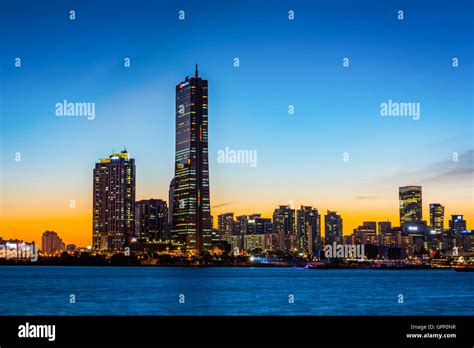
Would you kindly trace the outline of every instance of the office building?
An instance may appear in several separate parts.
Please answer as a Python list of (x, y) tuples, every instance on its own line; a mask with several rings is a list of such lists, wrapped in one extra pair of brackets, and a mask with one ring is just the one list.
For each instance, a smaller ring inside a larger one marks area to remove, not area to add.
[(451, 219), (449, 222), (449, 227), (452, 232), (456, 235), (459, 235), (466, 231), (466, 220), (464, 220), (463, 215), (451, 215)]
[(421, 186), (406, 186), (399, 188), (399, 204), (400, 226), (407, 222), (412, 221), (422, 221), (422, 190)]
[(188, 77), (176, 86), (176, 144), (173, 211), (173, 225), (172, 229), (173, 241), (181, 246), (181, 250), (188, 254), (195, 254), (212, 248), (211, 239), (211, 231), (210, 192), (208, 154), (208, 81), (198, 76), (197, 64), (194, 77)]
[(147, 200), (142, 200), (135, 203), (135, 234), (140, 242), (147, 242), (162, 241), (169, 240), (166, 231), (168, 216), (168, 209), (167, 204), (164, 200), (158, 199), (151, 199)]
[(438, 203), (433, 203), (431, 204), (430, 205), (430, 224), (433, 229), (437, 232), (440, 233), (444, 231), (444, 214), (445, 210), (444, 206)]

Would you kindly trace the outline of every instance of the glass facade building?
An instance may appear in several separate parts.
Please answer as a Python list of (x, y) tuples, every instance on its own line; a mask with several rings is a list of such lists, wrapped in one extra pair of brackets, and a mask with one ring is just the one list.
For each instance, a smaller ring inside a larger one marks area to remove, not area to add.
[(209, 171), (208, 156), (208, 81), (198, 77), (197, 65), (195, 77), (188, 77), (176, 86), (176, 146), (173, 207), (172, 237), (174, 242), (180, 245), (183, 252), (193, 254), (206, 250), (211, 250), (211, 228)]
[(466, 220), (464, 220), (463, 215), (451, 215), (451, 219), (449, 222), (450, 231), (457, 235), (459, 235), (466, 231)]
[(404, 223), (412, 221), (422, 221), (422, 190), (421, 186), (406, 186), (399, 188), (399, 206), (400, 222), (400, 226), (403, 226)]
[(147, 200), (142, 200), (135, 203), (135, 234), (140, 242), (166, 241), (168, 239), (166, 235), (166, 229), (168, 217), (168, 210), (167, 203), (160, 199), (151, 199)]
[(437, 232), (443, 232), (444, 228), (444, 215), (445, 209), (443, 205), (437, 203), (434, 203), (430, 204), (430, 226)]

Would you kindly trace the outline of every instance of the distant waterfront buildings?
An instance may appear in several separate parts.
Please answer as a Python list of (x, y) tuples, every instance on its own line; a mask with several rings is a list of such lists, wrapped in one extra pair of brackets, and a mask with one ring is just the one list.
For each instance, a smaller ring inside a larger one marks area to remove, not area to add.
[(45, 231), (42, 235), (42, 245), (41, 249), (43, 254), (47, 256), (53, 256), (58, 255), (65, 251), (67, 249), (66, 248), (65, 244), (55, 231)]
[(180, 244), (183, 252), (190, 254), (212, 249), (211, 238), (210, 195), (208, 154), (208, 81), (198, 76), (198, 71), (196, 66), (195, 77), (188, 77), (176, 86), (176, 143), (173, 209), (172, 238), (175, 243)]
[[(261, 214), (242, 215), (238, 216), (234, 219), (234, 213), (230, 212), (226, 213), (223, 213), (218, 216), (218, 240), (225, 242), (229, 245), (231, 250), (240, 250), (244, 249), (248, 251), (255, 250), (269, 251), (278, 249), (278, 241), (276, 234), (272, 234), (273, 228), (272, 220), (269, 218), (265, 218), (261, 217)], [(215, 237), (212, 242), (216, 242)]]
[(444, 229), (444, 214), (445, 210), (444, 206), (438, 203), (433, 203), (431, 204), (430, 205), (430, 224), (433, 229), (437, 232), (441, 233)]
[(450, 230), (456, 235), (459, 235), (466, 231), (466, 222), (463, 217), (463, 215), (451, 215), (451, 219), (449, 223)]
[(77, 247), (76, 244), (70, 244), (66, 245), (66, 251), (72, 253), (76, 252), (77, 251)]
[[(197, 148), (190, 145), (185, 151), (178, 151), (181, 142), (177, 141), (176, 177), (180, 178), (181, 185), (176, 178), (171, 180), (169, 194), (170, 207), (162, 199), (151, 199), (135, 202), (135, 163), (125, 150), (119, 153), (114, 153), (107, 158), (99, 160), (94, 169), (94, 187), (93, 198), (94, 216), (93, 249), (97, 251), (120, 251), (131, 243), (139, 242), (133, 250), (163, 249), (193, 254), (203, 251), (227, 250), (234, 254), (280, 252), (306, 255), (321, 258), (320, 251), (324, 245), (339, 244), (365, 245), (367, 258), (380, 257), (386, 259), (397, 259), (421, 255), (428, 250), (446, 250), (458, 246), (464, 251), (470, 251), (474, 240), (472, 231), (466, 231), (466, 222), (462, 215), (452, 215), (448, 230), (444, 230), (444, 206), (438, 203), (430, 204), (430, 226), (422, 220), (421, 199), (421, 186), (407, 186), (399, 188), (401, 227), (393, 227), (389, 221), (366, 221), (354, 230), (352, 235), (343, 236), (343, 219), (337, 212), (328, 210), (324, 218), (324, 241), (321, 235), (321, 216), (315, 207), (301, 205), (297, 211), (286, 205), (281, 205), (273, 212), (273, 219), (263, 217), (258, 213), (234, 217), (232, 212), (220, 214), (218, 218), (217, 229), (213, 229), (209, 206), (202, 201), (202, 191), (194, 188), (196, 182), (208, 178), (207, 161), (202, 162), (200, 180), (196, 172), (197, 166), (192, 166)], [(43, 238), (45, 255), (54, 255), (65, 250), (64, 244), (54, 232), (49, 232)], [(186, 81), (190, 87), (189, 92), (177, 92), (177, 102), (192, 103), (195, 88), (188, 77)], [(186, 153), (191, 157), (183, 163), (180, 158)], [(198, 246), (198, 235), (202, 235), (202, 247)], [(73, 253), (76, 248), (70, 244), (68, 251)], [(192, 110), (189, 105), (183, 110)], [(187, 231), (179, 233), (181, 227)], [(177, 112), (177, 122), (181, 121)], [(200, 150), (204, 152), (203, 143)], [(172, 231), (170, 221), (174, 224)], [(195, 137), (188, 132), (187, 136)]]
[(140, 242), (144, 242), (165, 241), (170, 239), (168, 235), (167, 237), (168, 211), (167, 203), (160, 199), (151, 199), (147, 200), (142, 200), (135, 203), (135, 235)]
[(234, 233), (241, 235), (245, 235), (248, 234), (248, 216), (246, 215), (240, 215), (238, 216), (237, 216), (234, 222)]
[(405, 186), (399, 188), (399, 204), (400, 226), (403, 226), (404, 223), (414, 221), (422, 221), (422, 190), (421, 186), (411, 186)]
[(279, 250), (284, 251), (296, 251), (298, 248), (297, 238), (295, 228), (295, 210), (290, 207), (286, 205), (280, 205), (279, 208), (275, 209), (273, 215), (273, 232), (278, 235), (279, 243)]
[[(268, 234), (273, 232), (273, 224), (271, 218), (264, 218), (260, 216), (253, 219), (253, 222), (255, 226), (253, 229), (255, 234)], [(248, 221), (251, 223), (252, 225), (252, 221)]]
[(5, 240), (0, 236), (0, 259), (33, 259), (38, 256), (38, 252), (37, 247), (34, 241), (32, 242), (26, 242), (22, 240), (16, 239), (11, 239)]
[(395, 239), (394, 234), (392, 230), (392, 226), (390, 221), (381, 221), (376, 225), (378, 226), (377, 233), (377, 238), (378, 244), (380, 248), (385, 247), (391, 247), (395, 246)]
[(384, 235), (385, 234), (389, 233), (391, 230), (392, 226), (390, 221), (380, 221), (382, 222), (378, 222), (378, 234)]
[(353, 235), (353, 240), (354, 244), (368, 244), (377, 245), (377, 222), (363, 222), (363, 224), (355, 229), (354, 228)]
[(250, 234), (244, 236), (244, 249), (250, 252), (256, 252), (254, 251), (265, 252), (270, 252), (278, 250), (279, 247), (278, 242), (278, 237), (276, 233), (260, 233), (256, 234)]
[(124, 150), (122, 152), (110, 154), (109, 158), (101, 159), (95, 165), (93, 172), (93, 249), (98, 250), (122, 250), (129, 245), (130, 240), (134, 235), (134, 214), (135, 192), (135, 159), (129, 158), (128, 151)]
[(334, 244), (332, 243), (341, 244), (343, 241), (343, 221), (341, 216), (337, 214), (337, 212), (328, 210), (324, 218), (325, 230), (325, 243), (328, 244)]
[(234, 234), (234, 214), (232, 213), (226, 213), (218, 215), (218, 222), (219, 236), (220, 240), (223, 240), (228, 242), (231, 243), (232, 237)]
[(260, 213), (255, 213), (254, 214), (247, 216), (246, 223), (246, 227), (244, 231), (246, 235), (255, 234), (261, 234), (265, 233), (265, 230), (268, 229), (268, 223), (271, 223), (271, 219), (262, 218)]
[(317, 209), (310, 206), (305, 206), (301, 205), (300, 209), (297, 212), (297, 235), (299, 251), (303, 253), (312, 254), (317, 250), (321, 249), (320, 218), (320, 216)]

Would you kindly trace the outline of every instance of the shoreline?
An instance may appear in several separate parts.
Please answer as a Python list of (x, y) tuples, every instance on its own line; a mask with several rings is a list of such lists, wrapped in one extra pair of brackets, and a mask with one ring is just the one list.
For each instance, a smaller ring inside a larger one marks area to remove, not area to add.
[(114, 264), (101, 265), (73, 264), (75, 265), (55, 264), (16, 263), (9, 263), (7, 264), (0, 264), (0, 267), (5, 266), (27, 266), (60, 267), (118, 267), (141, 268), (291, 268), (302, 269), (310, 271), (315, 270), (459, 270), (466, 271), (466, 269), (473, 269), (470, 267), (446, 267), (416, 266), (397, 266), (375, 267), (368, 266), (364, 267), (334, 266), (305, 267), (305, 265), (264, 265), (260, 264), (250, 265), (173, 265), (171, 264), (155, 265), (140, 264), (136, 265), (112, 265)]

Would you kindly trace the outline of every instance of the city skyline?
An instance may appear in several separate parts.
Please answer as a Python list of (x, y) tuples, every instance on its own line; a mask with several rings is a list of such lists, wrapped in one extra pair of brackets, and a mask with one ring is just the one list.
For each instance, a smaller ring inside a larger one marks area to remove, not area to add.
[[(408, 199), (415, 199), (418, 204), (410, 205), (412, 211), (411, 215), (417, 215), (415, 219), (411, 220), (405, 220), (405, 223), (416, 222), (423, 222), (426, 226), (431, 227), (438, 232), (452, 229), (460, 233), (462, 229), (459, 230), (450, 223), (456, 224), (456, 220), (461, 219), (463, 223), (464, 230), (469, 230), (469, 221), (464, 213), (460, 212), (450, 215), (445, 213), (445, 206), (438, 203), (427, 203), (428, 212), (422, 207), (422, 186), (409, 185), (407, 186), (399, 187), (398, 210), (397, 214), (400, 218), (400, 223), (398, 224), (389, 219), (378, 218), (360, 220), (358, 227), (344, 228), (342, 222), (345, 217), (336, 210), (327, 210), (326, 214), (319, 207), (302, 204), (297, 206), (294, 202), (284, 205), (277, 205), (276, 209), (274, 208), (273, 213), (269, 216), (254, 211), (251, 213), (241, 214), (225, 210), (216, 215), (212, 215), (214, 223), (212, 229), (221, 229), (221, 216), (230, 216), (232, 223), (238, 222), (238, 219), (242, 217), (258, 217), (264, 220), (269, 220), (275, 229), (275, 221), (278, 221), (278, 211), (283, 211), (282, 231), (274, 230), (272, 232), (278, 234), (290, 231), (290, 237), (295, 238), (301, 234), (299, 220), (303, 218), (303, 221), (308, 218), (300, 216), (300, 214), (316, 213), (318, 227), (317, 234), (313, 236), (323, 240), (335, 241), (337, 243), (343, 243), (343, 236), (352, 236), (363, 226), (370, 220), (377, 224), (389, 223), (390, 227), (400, 227), (404, 224), (401, 223), (402, 213), (407, 209), (402, 205), (406, 197), (402, 196), (402, 192), (414, 188), (419, 195), (415, 197), (409, 196)], [(163, 201), (165, 209), (161, 215), (162, 220), (168, 222), (169, 218), (167, 207), (171, 204), (169, 201), (154, 197), (146, 199), (137, 199), (133, 201), (131, 206), (136, 215), (126, 218), (126, 220), (132, 219), (133, 223), (128, 232), (131, 236), (139, 238), (144, 231), (134, 226), (137, 221), (141, 221), (142, 217), (137, 218), (139, 210), (143, 210), (143, 205), (156, 204)], [(100, 158), (94, 170), (94, 181), (96, 182), (103, 174), (104, 166), (119, 162), (130, 161), (133, 174), (133, 187), (132, 191), (134, 192), (135, 181), (134, 174), (136, 170), (134, 158), (129, 157), (127, 150), (125, 149), (120, 152), (114, 152), (107, 158)], [(327, 216), (334, 216), (341, 220), (335, 224), (340, 227), (335, 230), (342, 232), (342, 237), (335, 238), (332, 234), (335, 231), (330, 227), (325, 227)], [(285, 249), (291, 249), (300, 243), (299, 236), (298, 239), (288, 240), (284, 238), (280, 240), (280, 248)], [(98, 250), (118, 250), (129, 244), (124, 240), (112, 248), (101, 248), (96, 242), (90, 245)], [(4, 236), (0, 235), (4, 239), (13, 239), (24, 240), (27, 242), (37, 242), (35, 239), (27, 240), (18, 236)], [(156, 234), (166, 235), (165, 227), (161, 226), (159, 230), (154, 230)], [(39, 232), (43, 237), (45, 233), (59, 233), (52, 229)], [(74, 241), (67, 241), (68, 244), (80, 245), (84, 247), (90, 244), (79, 244)], [(316, 238), (311, 242), (306, 241), (304, 242), (321, 246)], [(114, 172), (112, 179), (120, 179), (120, 175)], [(95, 230), (95, 217), (92, 232), (93, 239), (94, 241)], [(161, 238), (155, 238), (149, 241), (165, 240)], [(380, 233), (379, 229), (375, 227), (376, 235)], [(170, 240), (177, 241), (170, 234)], [(292, 214), (289, 221), (287, 214)], [(288, 227), (288, 220), (293, 226)], [(227, 229), (225, 222), (222, 226)], [(97, 192), (97, 185), (93, 190)], [(230, 230), (229, 235), (235, 231)], [(254, 232), (257, 233), (269, 233), (267, 232)], [(226, 240), (226, 238), (220, 238), (220, 240)], [(307, 245), (302, 249), (308, 249)], [(106, 190), (104, 185), (102, 191)], [(317, 222), (310, 222), (311, 225)], [(363, 221), (364, 225), (360, 226)], [(109, 177), (106, 181), (110, 181)]]
[[(430, 7), (402, 2), (408, 18), (403, 22), (396, 21), (396, 10), (365, 1), (358, 7), (368, 19), (361, 24), (360, 15), (338, 3), (330, 4), (294, 4), (295, 20), (289, 23), (287, 4), (276, 3), (271, 9), (261, 4), (214, 9), (196, 4), (186, 4), (186, 21), (178, 20), (179, 7), (169, 4), (154, 5), (155, 11), (125, 1), (119, 6), (98, 4), (93, 8), (77, 4), (77, 20), (72, 24), (67, 17), (68, 5), (37, 7), (36, 17), (27, 17), (16, 3), (7, 1), (0, 26), (13, 34), (5, 39), (5, 53), (1, 58), (2, 79), (8, 88), (2, 89), (0, 237), (39, 241), (45, 230), (55, 231), (68, 243), (91, 246), (92, 202), (90, 167), (94, 160), (126, 145), (136, 162), (136, 200), (155, 198), (167, 200), (170, 181), (174, 175), (175, 84), (187, 73), (191, 76), (196, 62), (210, 84), (209, 158), (212, 211), (215, 223), (220, 213), (230, 211), (237, 215), (259, 213), (268, 219), (278, 205), (311, 206), (322, 212), (335, 210), (344, 220), (344, 234), (348, 235), (364, 221), (390, 221), (396, 226), (399, 219), (397, 188), (408, 185), (423, 186), (423, 220), (429, 221), (430, 203), (439, 203), (445, 207), (444, 216), (463, 214), (470, 230), (474, 221), (472, 95), (472, 51), (469, 12), (458, 9), (460, 5), (441, 0)], [(389, 100), (421, 102), (421, 119), (380, 117), (379, 105)], [(66, 100), (92, 102), (97, 104), (95, 119), (57, 117), (54, 113), (56, 103)], [(218, 151), (228, 148), (238, 150), (255, 150), (259, 154), (256, 166), (218, 162)], [(65, 57), (70, 43), (85, 49)], [(125, 17), (133, 24), (126, 34), (121, 29)], [(438, 13), (443, 13), (443, 29), (436, 26)], [(452, 57), (459, 57), (459, 68), (452, 68)], [(101, 28), (105, 9), (109, 27)], [(15, 68), (14, 61), (20, 55), (22, 68)], [(130, 57), (130, 68), (123, 67), (125, 57)], [(139, 22), (128, 15), (139, 12)], [(351, 59), (348, 67), (343, 66), (344, 57)], [(214, 37), (210, 42), (203, 42), (201, 37)], [(240, 67), (234, 67), (234, 59), (239, 57)], [(220, 33), (213, 33), (212, 27), (221, 27)], [(294, 106), (294, 114), (289, 114), (289, 106)], [(27, 19), (28, 29), (21, 26)], [(42, 40), (31, 40), (37, 34)]]

